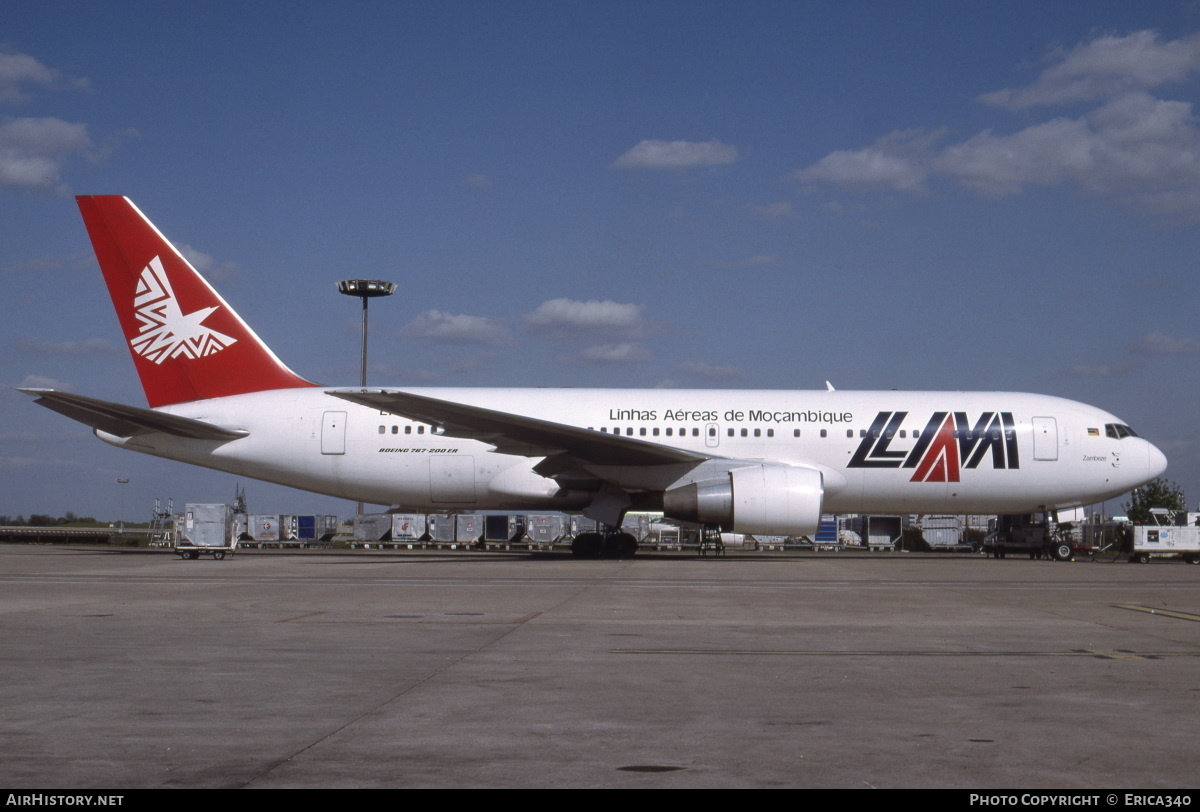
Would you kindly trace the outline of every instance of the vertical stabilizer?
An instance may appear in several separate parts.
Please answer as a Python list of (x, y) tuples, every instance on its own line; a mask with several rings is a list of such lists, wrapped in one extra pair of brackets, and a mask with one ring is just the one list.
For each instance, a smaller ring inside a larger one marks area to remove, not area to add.
[(275, 389), (314, 386), (288, 369), (193, 267), (127, 198), (116, 196), (78, 196), (77, 200), (150, 407), (154, 407), (196, 400)]

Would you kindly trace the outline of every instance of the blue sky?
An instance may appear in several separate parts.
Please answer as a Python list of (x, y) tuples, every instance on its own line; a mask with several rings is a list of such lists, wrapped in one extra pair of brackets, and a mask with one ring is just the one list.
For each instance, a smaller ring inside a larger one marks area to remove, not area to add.
[[(326, 384), (357, 381), (359, 305), (335, 293), (335, 280), (362, 276), (397, 281), (399, 294), (372, 307), (371, 383), (392, 385), (808, 388), (1021, 390), (1071, 397), (1114, 411), (1164, 450), (1193, 507), (1200, 498), (1200, 447), (1194, 438), (1200, 371), (1196, 257), (1200, 256), (1200, 3), (614, 2), (95, 3), (14, 1), (0, 26), (0, 291), (4, 293), (0, 513), (147, 514), (156, 496), (203, 502), (230, 499), (235, 479), (110, 448), (10, 387), (49, 386), (136, 404), (144, 403), (71, 194), (127, 194), (214, 282), (223, 295), (296, 372)], [(347, 503), (246, 482), (254, 512), (347, 512)]]

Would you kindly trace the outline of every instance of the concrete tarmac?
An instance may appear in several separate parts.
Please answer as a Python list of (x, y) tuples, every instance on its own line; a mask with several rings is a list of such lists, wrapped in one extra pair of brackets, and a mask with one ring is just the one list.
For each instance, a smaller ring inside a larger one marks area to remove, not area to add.
[(1140, 565), (908, 554), (732, 554), (723, 559), (651, 554), (626, 561), (578, 561), (559, 555), (243, 551), (232, 559), (183, 561), (165, 552), (0, 545), (0, 786), (15, 788), (268, 787), (762, 787), (1195, 788), (1200, 718), (1200, 567), (1162, 560)]

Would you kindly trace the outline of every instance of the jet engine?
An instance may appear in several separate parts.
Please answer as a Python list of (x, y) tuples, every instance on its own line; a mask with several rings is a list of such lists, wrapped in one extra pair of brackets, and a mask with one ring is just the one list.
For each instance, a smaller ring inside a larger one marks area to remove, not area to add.
[(777, 464), (761, 464), (732, 469), (723, 477), (692, 482), (667, 489), (663, 496), (664, 513), (667, 517), (686, 521), (720, 525), (722, 529), (737, 533), (797, 536), (814, 534), (818, 528), (824, 491), (822, 474), (818, 470)]

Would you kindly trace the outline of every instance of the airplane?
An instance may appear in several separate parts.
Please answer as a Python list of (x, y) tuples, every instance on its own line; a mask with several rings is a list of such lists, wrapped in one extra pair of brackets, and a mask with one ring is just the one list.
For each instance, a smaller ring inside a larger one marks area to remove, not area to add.
[(92, 427), (97, 438), (118, 447), (399, 511), (550, 510), (584, 514), (603, 529), (576, 535), (571, 551), (580, 558), (633, 556), (637, 540), (618, 528), (629, 510), (662, 512), (666, 518), (733, 533), (793, 536), (813, 535), (823, 513), (1019, 514), (1077, 507), (1115, 497), (1163, 474), (1168, 463), (1161, 451), (1112, 414), (1078, 402), (1037, 394), (986, 392), (818, 391), (324, 387), (298, 376), (281, 361), (129, 199), (121, 196), (78, 196), (78, 204), (148, 402), (148, 409), (48, 389), (24, 389), (37, 403)]

